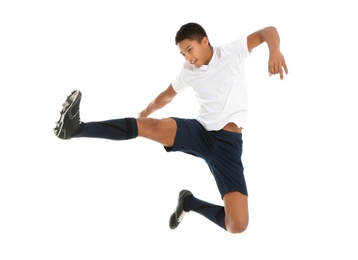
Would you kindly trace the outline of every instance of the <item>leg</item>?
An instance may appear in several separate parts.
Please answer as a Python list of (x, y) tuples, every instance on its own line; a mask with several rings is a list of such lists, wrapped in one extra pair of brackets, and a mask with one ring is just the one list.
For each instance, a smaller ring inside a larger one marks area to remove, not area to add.
[(138, 133), (138, 137), (139, 136), (158, 142), (167, 147), (172, 147), (173, 145), (177, 129), (177, 126), (175, 120), (171, 118), (160, 119), (146, 118), (137, 118)]
[(173, 229), (177, 228), (180, 223), (187, 212), (193, 211), (205, 217), (217, 225), (226, 230), (225, 225), (225, 211), (223, 206), (216, 205), (199, 199), (195, 197), (190, 191), (186, 190), (182, 190), (179, 194), (178, 200), (177, 207), (173, 214), (171, 215), (169, 223), (170, 228)]
[(232, 233), (241, 233), (246, 230), (249, 221), (248, 204), (248, 197), (245, 195), (237, 191), (233, 191), (235, 192), (230, 192), (224, 195), (223, 199), (225, 207), (225, 222), (226, 230)]
[(54, 129), (54, 132), (56, 136), (62, 139), (70, 139), (74, 137), (82, 137), (101, 138), (113, 140), (126, 140), (138, 137), (139, 136), (156, 141), (168, 147), (173, 145), (177, 127), (175, 120), (171, 118), (162, 119), (140, 118), (125, 118), (109, 120), (97, 122), (81, 122), (80, 117), (80, 104), (82, 96), (81, 91), (75, 90), (68, 96), (60, 112), (61, 116)]
[(225, 207), (204, 201), (197, 198), (188, 190), (182, 190), (179, 194), (177, 208), (171, 216), (169, 224), (170, 228), (173, 229), (177, 228), (186, 213), (192, 211), (200, 214), (222, 228), (231, 233), (241, 233), (245, 231), (248, 225), (248, 203), (247, 196), (237, 191), (227, 193), (223, 198)]
[(138, 137), (139, 136), (158, 142), (168, 147), (172, 146), (176, 133), (176, 129), (177, 129), (175, 120), (171, 118), (160, 119), (144, 118), (118, 118), (120, 119), (115, 119), (103, 121), (82, 123), (78, 131), (74, 133), (72, 137), (84, 137), (101, 138), (113, 140), (126, 140)]
[[(177, 210), (172, 214), (170, 221), (170, 226), (177, 227), (182, 220), (183, 212), (188, 212), (193, 211), (202, 215), (230, 233), (240, 233), (245, 231), (248, 225), (249, 218), (248, 209), (248, 200), (246, 184), (243, 172), (244, 170), (241, 160), (242, 146), (242, 134), (238, 133), (232, 133), (225, 131), (221, 131), (206, 135), (202, 132), (194, 138), (190, 136), (190, 143), (198, 142), (205, 145), (199, 147), (204, 147), (204, 152), (194, 145), (198, 155), (203, 155), (203, 157), (208, 164), (211, 171), (215, 179), (224, 203), (224, 207), (210, 203), (189, 195), (182, 199), (179, 195)], [(182, 131), (178, 132), (177, 137), (181, 142), (177, 141), (175, 145), (185, 141), (186, 136), (182, 136)], [(204, 142), (209, 139), (208, 146)], [(206, 139), (200, 141), (200, 137)], [(176, 216), (177, 221), (173, 221)], [(214, 143), (215, 145), (209, 146)], [(181, 129), (187, 129), (182, 127)]]

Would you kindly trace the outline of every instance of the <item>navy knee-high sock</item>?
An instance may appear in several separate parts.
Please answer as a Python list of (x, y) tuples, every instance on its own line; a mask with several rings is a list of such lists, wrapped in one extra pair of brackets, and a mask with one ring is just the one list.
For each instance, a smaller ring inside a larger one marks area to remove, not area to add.
[(224, 207), (212, 204), (201, 200), (191, 195), (184, 200), (184, 211), (189, 212), (189, 211), (193, 211), (198, 213), (205, 217), (216, 224), (222, 228), (226, 230), (225, 223), (225, 212)]
[(96, 122), (87, 122), (89, 123), (82, 122), (79, 129), (74, 133), (73, 138), (82, 137), (102, 138), (106, 139), (117, 140), (125, 140), (134, 138), (138, 136), (138, 132), (137, 123), (135, 118), (124, 118), (120, 119), (116, 119), (104, 121)]

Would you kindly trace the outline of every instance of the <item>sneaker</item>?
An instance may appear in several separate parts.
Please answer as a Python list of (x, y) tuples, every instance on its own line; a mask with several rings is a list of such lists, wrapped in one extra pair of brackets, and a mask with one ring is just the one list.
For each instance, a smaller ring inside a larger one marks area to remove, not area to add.
[(75, 131), (79, 129), (80, 125), (80, 115), (79, 111), (80, 103), (82, 95), (79, 90), (75, 90), (68, 96), (66, 100), (60, 113), (61, 114), (60, 118), (58, 122), (56, 122), (56, 127), (54, 128), (54, 132), (56, 136), (62, 139), (70, 139)]
[(184, 211), (184, 202), (185, 198), (191, 195), (193, 195), (190, 191), (186, 190), (182, 190), (179, 194), (177, 207), (173, 214), (171, 215), (169, 223), (169, 227), (172, 229), (175, 229), (179, 225), (182, 220), (184, 216), (187, 212)]

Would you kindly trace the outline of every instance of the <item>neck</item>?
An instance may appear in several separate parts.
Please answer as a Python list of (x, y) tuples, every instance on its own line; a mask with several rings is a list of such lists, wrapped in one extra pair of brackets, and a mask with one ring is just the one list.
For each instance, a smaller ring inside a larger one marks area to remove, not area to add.
[(206, 65), (208, 65), (211, 60), (213, 56), (213, 47), (211, 46), (209, 46), (209, 53), (207, 61), (205, 64)]

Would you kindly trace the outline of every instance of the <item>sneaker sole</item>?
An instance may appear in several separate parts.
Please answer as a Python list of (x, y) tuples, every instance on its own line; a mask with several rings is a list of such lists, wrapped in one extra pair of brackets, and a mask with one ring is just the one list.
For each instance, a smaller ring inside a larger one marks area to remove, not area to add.
[[(178, 207), (171, 216), (169, 221), (169, 225), (170, 229), (176, 229), (182, 221), (187, 212), (182, 209), (182, 211), (179, 216), (176, 215)], [(180, 202), (183, 208), (183, 203), (186, 197), (187, 197), (194, 194), (188, 190), (181, 190), (178, 197), (178, 205)]]
[[(58, 121), (58, 128), (55, 128), (54, 131), (56, 136), (59, 137), (59, 136), (62, 132), (62, 130), (64, 118), (70, 109), (78, 102), (77, 98), (80, 94), (80, 91), (78, 90), (74, 91), (73, 91), (66, 100), (66, 102), (70, 101), (70, 102), (67, 108), (63, 111), (62, 110), (60, 118)], [(70, 115), (70, 117), (71, 119), (75, 117), (79, 112), (78, 110), (74, 116)], [(63, 134), (66, 136), (66, 133)]]

